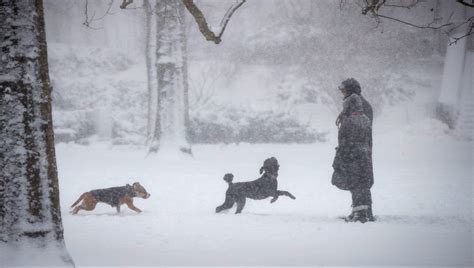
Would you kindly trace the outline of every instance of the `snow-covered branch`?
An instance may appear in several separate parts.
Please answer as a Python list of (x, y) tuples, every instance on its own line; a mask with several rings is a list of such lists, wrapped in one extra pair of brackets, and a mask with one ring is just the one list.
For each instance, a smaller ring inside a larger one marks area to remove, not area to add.
[(432, 26), (435, 21), (425, 25), (419, 25), (409, 22), (399, 19), (389, 16), (383, 15), (378, 13), (374, 15), (375, 17), (380, 18), (386, 19), (394, 21), (413, 27), (421, 29), (431, 29), (436, 30), (444, 28), (453, 25), (453, 23), (447, 23), (440, 25), (436, 26)]
[(230, 19), (237, 9), (243, 5), (247, 0), (236, 0), (234, 4), (230, 7), (222, 19), (220, 24), (216, 32), (212, 31), (209, 26), (204, 15), (200, 9), (196, 6), (193, 0), (183, 0), (184, 5), (194, 18), (199, 27), (200, 31), (208, 41), (212, 41), (216, 44), (220, 44), (222, 36), (228, 23)]
[(463, 5), (470, 7), (474, 7), (474, 1), (472, 0), (471, 1), (471, 3), (468, 3), (467, 0), (457, 0), (455, 1)]
[(89, 28), (97, 30), (101, 28), (99, 28), (93, 27), (92, 24), (93, 22), (101, 20), (108, 15), (112, 15), (112, 13), (110, 11), (114, 2), (114, 0), (111, 0), (108, 5), (107, 9), (103, 15), (97, 18), (94, 16), (96, 15), (95, 11), (93, 12), (91, 17), (89, 19), (89, 12), (88, 8), (89, 2), (90, 1), (86, 0), (85, 3), (84, 13), (85, 17), (83, 24), (84, 25)]
[[(244, 4), (247, 0), (236, 0), (232, 6), (228, 9), (226, 13), (222, 19), (218, 28), (213, 31), (209, 25), (204, 15), (200, 9), (196, 5), (193, 0), (182, 0), (182, 1), (186, 8), (191, 14), (194, 18), (198, 26), (201, 33), (203, 34), (207, 41), (211, 41), (216, 44), (220, 44), (222, 36), (225, 30), (227, 25), (235, 11)], [(127, 9), (128, 6), (133, 3), (133, 0), (123, 0), (120, 6), (121, 9)]]
[[(447, 35), (454, 40), (451, 44), (455, 43), (459, 40), (468, 36), (472, 35), (473, 31), (473, 17), (468, 18), (465, 22), (452, 22), (451, 17), (444, 23), (440, 25), (441, 18), (435, 17), (432, 22), (424, 25), (415, 24), (406, 20), (383, 14), (382, 15), (380, 11), (385, 7), (392, 8), (403, 8), (410, 9), (418, 5), (421, 1), (417, 0), (413, 0), (408, 4), (401, 2), (402, 4), (396, 5), (398, 4), (389, 3), (385, 0), (363, 0), (364, 4), (362, 7), (362, 14), (365, 15), (370, 14), (379, 24), (381, 21), (381, 19), (389, 20), (404, 24), (414, 28), (424, 29), (439, 30), (443, 29), (446, 35)], [(460, 36), (454, 36), (453, 34), (455, 30), (466, 24), (468, 24), (467, 30)], [(464, 5), (468, 7), (474, 7), (474, 0), (471, 0), (472, 4), (465, 0), (457, 0), (456, 2), (460, 4)]]
[(123, 0), (122, 4), (120, 6), (121, 9), (126, 9), (128, 5), (132, 4), (133, 2), (133, 0)]
[[(470, 17), (464, 22), (451, 29), (446, 34), (452, 38), (452, 40), (450, 43), (450, 45), (455, 44), (460, 40), (469, 36), (473, 34), (474, 32), (474, 16)], [(467, 24), (467, 29), (465, 32), (465, 34), (458, 37), (452, 35), (452, 31), (453, 32), (457, 29), (462, 27)]]

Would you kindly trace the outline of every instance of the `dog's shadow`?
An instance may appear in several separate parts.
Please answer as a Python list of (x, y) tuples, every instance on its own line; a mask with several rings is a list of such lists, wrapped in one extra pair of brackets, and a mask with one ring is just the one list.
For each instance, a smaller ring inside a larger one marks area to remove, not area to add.
[(146, 214), (145, 215), (149, 213), (148, 211), (142, 211), (141, 213), (123, 212), (118, 213), (116, 212), (101, 212), (97, 213), (79, 214), (74, 214), (68, 213), (72, 216), (77, 217), (107, 217), (105, 216), (112, 217), (133, 217), (142, 215)]
[(243, 214), (246, 215), (250, 215), (260, 217), (265, 217), (278, 216), (282, 216), (282, 214), (278, 214), (264, 213), (255, 213), (250, 212)]
[(471, 222), (469, 218), (464, 217), (457, 215), (424, 215), (385, 215), (383, 214), (375, 217), (380, 222), (392, 224), (412, 225), (413, 226), (419, 225), (432, 226), (438, 225), (441, 226), (469, 226)]

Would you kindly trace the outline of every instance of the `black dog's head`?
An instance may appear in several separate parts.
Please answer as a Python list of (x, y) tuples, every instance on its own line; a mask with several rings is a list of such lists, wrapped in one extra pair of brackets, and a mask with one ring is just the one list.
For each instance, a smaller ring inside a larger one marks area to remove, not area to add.
[(228, 173), (224, 175), (223, 180), (230, 184), (232, 184), (232, 183), (234, 176), (232, 173)]
[(260, 170), (260, 174), (262, 174), (265, 170), (265, 172), (275, 176), (278, 176), (279, 165), (277, 159), (274, 157), (272, 157), (265, 160), (263, 165)]

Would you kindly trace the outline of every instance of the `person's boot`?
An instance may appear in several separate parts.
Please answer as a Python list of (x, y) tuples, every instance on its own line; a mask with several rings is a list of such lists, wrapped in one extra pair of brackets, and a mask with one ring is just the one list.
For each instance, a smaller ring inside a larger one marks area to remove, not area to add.
[(357, 222), (358, 221), (362, 223), (364, 223), (368, 221), (367, 212), (367, 210), (360, 210), (362, 211), (357, 211), (354, 216), (353, 221), (353, 222)]
[(354, 211), (352, 211), (351, 214), (350, 214), (347, 216), (342, 218), (347, 222), (351, 222), (353, 220), (354, 216)]
[(368, 212), (369, 206), (363, 205), (352, 208), (354, 209), (353, 210), (353, 213), (350, 215), (354, 215), (349, 219), (345, 221), (349, 222), (358, 222), (364, 223), (368, 221)]
[(373, 222), (377, 219), (373, 216), (372, 208), (372, 205), (369, 205), (369, 207), (367, 211), (367, 220), (371, 222)]

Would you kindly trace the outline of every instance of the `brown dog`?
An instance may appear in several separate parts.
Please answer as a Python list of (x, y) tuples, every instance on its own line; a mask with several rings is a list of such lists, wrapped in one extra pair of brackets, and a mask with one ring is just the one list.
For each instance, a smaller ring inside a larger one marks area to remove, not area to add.
[[(126, 186), (118, 187), (114, 187), (103, 189), (98, 189), (83, 193), (79, 198), (71, 207), (75, 209), (71, 210), (72, 214), (77, 214), (80, 209), (84, 210), (91, 211), (95, 209), (97, 203), (100, 202), (106, 203), (117, 209), (117, 213), (121, 212), (120, 211), (120, 206), (125, 203), (129, 208), (137, 212), (141, 212), (141, 210), (137, 208), (133, 205), (133, 197), (140, 197), (146, 199), (151, 195), (147, 192), (144, 187), (137, 182), (135, 182), (131, 187), (128, 183)], [(78, 205), (81, 201), (82, 199), (82, 204)]]

